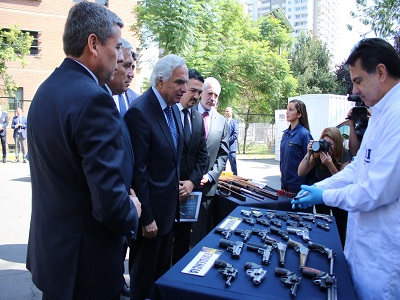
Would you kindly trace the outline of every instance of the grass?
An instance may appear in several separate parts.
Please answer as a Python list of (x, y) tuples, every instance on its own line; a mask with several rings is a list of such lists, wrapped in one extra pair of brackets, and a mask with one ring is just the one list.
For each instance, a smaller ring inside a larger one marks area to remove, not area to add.
[[(246, 154), (269, 154), (274, 153), (274, 147), (273, 145), (269, 146), (265, 144), (253, 143), (251, 143), (246, 145)], [(243, 145), (240, 145), (240, 153), (243, 154)]]

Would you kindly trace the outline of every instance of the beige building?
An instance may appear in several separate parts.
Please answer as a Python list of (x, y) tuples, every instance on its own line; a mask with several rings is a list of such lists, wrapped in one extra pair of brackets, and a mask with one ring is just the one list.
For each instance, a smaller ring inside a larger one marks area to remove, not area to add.
[[(0, 28), (6, 29), (17, 24), (20, 30), (31, 32), (35, 39), (31, 48), (31, 55), (26, 57), (28, 62), (25, 68), (22, 68), (21, 63), (11, 62), (7, 64), (7, 71), (19, 87), (14, 97), (9, 97), (9, 95), (0, 95), (0, 102), (7, 111), (10, 121), (15, 114), (16, 105), (22, 107), (24, 115), (27, 115), (31, 101), (38, 87), (61, 63), (65, 57), (63, 50), (62, 37), (65, 22), (70, 8), (76, 2), (81, 2), (78, 0), (0, 0)], [(137, 0), (91, 0), (91, 2), (95, 2), (106, 6), (120, 17), (124, 21), (125, 25), (122, 31), (122, 36), (130, 42), (134, 48), (138, 48), (139, 45), (130, 28), (134, 21), (133, 8), (137, 5)], [(130, 88), (140, 93), (140, 69), (137, 67), (134, 79)], [(14, 142), (12, 136), (13, 132), (9, 125), (7, 128), (7, 143), (12, 145)]]

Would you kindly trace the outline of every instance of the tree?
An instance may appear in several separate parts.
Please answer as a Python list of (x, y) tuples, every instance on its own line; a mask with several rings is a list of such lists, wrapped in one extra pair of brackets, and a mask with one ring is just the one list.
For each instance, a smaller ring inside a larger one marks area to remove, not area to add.
[(30, 54), (30, 49), (33, 39), (28, 32), (23, 33), (23, 32), (19, 30), (17, 26), (15, 26), (8, 29), (4, 29), (0, 28), (0, 92), (14, 93), (12, 92), (17, 89), (17, 87), (11, 76), (7, 72), (7, 67), (6, 63), (12, 61), (17, 61), (21, 63), (23, 67), (27, 64), (24, 56)]
[(295, 44), (291, 54), (292, 62), (291, 67), (294, 76), (298, 81), (298, 88), (297, 90), (298, 94), (309, 94), (334, 93), (337, 91), (338, 87), (336, 83), (334, 74), (331, 72), (329, 67), (331, 56), (325, 44), (324, 44), (314, 36), (310, 36), (302, 32)]
[(338, 85), (339, 89), (337, 94), (343, 95), (352, 94), (353, 83), (352, 83), (351, 79), (348, 65), (345, 64), (345, 60), (343, 62), (337, 65), (336, 66), (335, 73), (336, 77), (336, 81)]
[(252, 21), (248, 15), (244, 13), (243, 8), (239, 1), (233, 0), (216, 0), (212, 1), (204, 0), (168, 1), (148, 0), (136, 9), (137, 21), (133, 28), (145, 45), (156, 42), (163, 51), (163, 55), (173, 53), (186, 57), (188, 68), (194, 68), (206, 76), (216, 77), (221, 82), (222, 90), (219, 100), (219, 107), (224, 108), (229, 105), (233, 107), (236, 112), (246, 112), (245, 122), (247, 127), (255, 114), (272, 114), (273, 110), (277, 108), (279, 102), (294, 94), (297, 83), (291, 73), (287, 58), (291, 40), (289, 35), (283, 28), (279, 21), (269, 18)]
[[(372, 32), (377, 36), (383, 38), (387, 38), (391, 37), (398, 36), (400, 32), (400, 26), (399, 22), (400, 18), (400, 2), (397, 0), (356, 0), (356, 5), (358, 12), (351, 12), (351, 16), (359, 19), (361, 23), (365, 25), (370, 26)], [(350, 25), (349, 27), (351, 30), (352, 28)]]

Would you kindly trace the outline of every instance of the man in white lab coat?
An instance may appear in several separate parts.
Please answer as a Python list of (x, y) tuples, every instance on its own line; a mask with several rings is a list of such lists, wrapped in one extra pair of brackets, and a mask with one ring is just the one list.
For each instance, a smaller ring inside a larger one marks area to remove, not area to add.
[(346, 242), (344, 252), (349, 266), (356, 293), (359, 299), (398, 299), (400, 292), (400, 286), (397, 280), (400, 276), (400, 153), (399, 149), (400, 137), (398, 131), (400, 116), (400, 57), (392, 46), (384, 40), (375, 38), (361, 40), (355, 47), (346, 62), (350, 67), (350, 73), (353, 84), (353, 94), (357, 94), (371, 110), (371, 117), (360, 148), (354, 161), (342, 171), (323, 181), (318, 183), (314, 186), (303, 186), (299, 194), (309, 191), (309, 195), (297, 200), (292, 200), (293, 204), (303, 208), (316, 204), (323, 203), (329, 206), (341, 208), (349, 212)]

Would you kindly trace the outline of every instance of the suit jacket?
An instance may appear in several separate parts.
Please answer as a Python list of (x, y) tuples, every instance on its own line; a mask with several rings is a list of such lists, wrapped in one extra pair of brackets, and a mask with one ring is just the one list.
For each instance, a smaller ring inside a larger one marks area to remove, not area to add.
[(1, 131), (0, 132), (0, 136), (6, 136), (6, 128), (8, 125), (9, 120), (8, 117), (7, 113), (3, 112), (2, 111), (0, 118), (0, 124), (3, 126), (0, 126), (0, 128), (4, 129)]
[[(177, 215), (179, 186), (180, 163), (183, 145), (183, 136), (179, 133), (178, 149), (175, 149), (172, 136), (163, 111), (157, 98), (151, 86), (144, 94), (138, 97), (134, 104), (127, 112), (124, 117), (126, 123), (128, 127), (135, 157), (135, 166), (133, 184), (134, 189), (142, 205), (142, 214), (139, 222), (141, 226), (146, 226), (156, 221), (159, 235), (163, 235), (169, 232), (172, 228), (175, 219)], [(175, 117), (176, 126), (178, 126), (178, 121)]]
[(228, 125), (229, 143), (229, 151), (232, 152), (236, 152), (238, 149), (237, 139), (238, 137), (238, 123), (235, 119), (231, 119), (230, 122), (228, 120)]
[[(203, 195), (210, 196), (214, 196), (217, 187), (218, 179), (222, 172), (225, 168), (229, 153), (228, 142), (229, 137), (228, 132), (228, 127), (226, 118), (220, 114), (214, 109), (210, 117), (211, 118), (207, 140), (206, 141), (208, 153), (208, 159), (206, 167), (206, 171), (213, 179), (213, 184), (209, 183), (205, 185), (202, 189)], [(198, 104), (194, 108), (198, 110)]]
[[(191, 109), (191, 115), (190, 115), (192, 134), (188, 145), (185, 140), (182, 154), (180, 170), (180, 180), (190, 180), (195, 186), (195, 188), (199, 188), (200, 182), (205, 172), (208, 154), (206, 142), (204, 125), (201, 114), (196, 109)], [(181, 116), (179, 108), (176, 105), (172, 107), (177, 120), (181, 120)], [(183, 137), (183, 129), (182, 122), (178, 122), (180, 132)]]
[(129, 89), (125, 92), (128, 103), (128, 108), (130, 108), (134, 102), (139, 96), (139, 94), (138, 94), (129, 88), (127, 88)]
[[(26, 139), (26, 138), (27, 118), (25, 116), (21, 115), (22, 116), (14, 116), (12, 120), (11, 127), (13, 129), (14, 129), (13, 137), (16, 138), (18, 137), (18, 132), (20, 128), (21, 130), (21, 132), (24, 139)], [(16, 127), (16, 126), (19, 122), (21, 125), (20, 127)]]
[(71, 299), (75, 296), (81, 299), (108, 299), (120, 293), (123, 255), (122, 249), (123, 237), (132, 230), (136, 232), (138, 219), (137, 212), (127, 192), (122, 170), (124, 154), (121, 119), (111, 96), (100, 87), (86, 69), (72, 60), (67, 58), (49, 77), (39, 88), (31, 104), (28, 119), (28, 140), (32, 189), (32, 212), (27, 255), (27, 267), (32, 273), (33, 281), (39, 289), (57, 299)]

